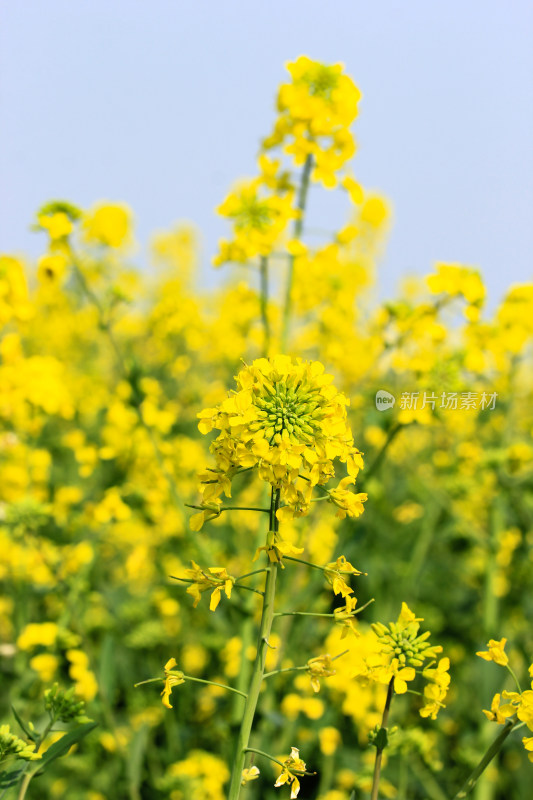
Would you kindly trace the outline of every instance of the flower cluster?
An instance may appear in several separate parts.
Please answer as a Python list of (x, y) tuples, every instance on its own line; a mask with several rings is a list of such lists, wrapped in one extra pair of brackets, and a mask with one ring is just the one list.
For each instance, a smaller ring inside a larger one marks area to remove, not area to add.
[(73, 720), (80, 722), (86, 721), (85, 710), (85, 702), (76, 696), (74, 686), (67, 690), (61, 689), (56, 682), (51, 688), (45, 691), (44, 697), (45, 707), (51, 716), (63, 722), (69, 722)]
[(9, 756), (28, 761), (40, 759), (42, 755), (35, 752), (34, 745), (28, 743), (11, 733), (9, 725), (5, 724), (0, 726), (0, 762)]
[(424, 705), (420, 710), (420, 716), (435, 718), (440, 708), (444, 707), (443, 701), (447, 693), (449, 682), (449, 658), (441, 658), (436, 666), (435, 656), (443, 650), (441, 646), (434, 646), (429, 643), (430, 632), (419, 633), (421, 618), (417, 618), (404, 602), (400, 614), (396, 622), (390, 622), (388, 626), (378, 622), (371, 626), (376, 637), (374, 650), (363, 659), (358, 669), (359, 676), (366, 681), (388, 684), (392, 681), (395, 694), (404, 694), (408, 689), (408, 683), (414, 680), (418, 672), (427, 682), (424, 689)]
[(23, 267), (20, 260), (12, 256), (0, 255), (0, 327), (6, 324), (14, 318), (20, 320), (28, 319), (32, 312), (32, 308), (29, 301), (27, 285)]
[[(482, 710), (487, 719), (504, 725), (508, 719), (516, 716), (523, 723), (533, 732), (533, 662), (529, 667), (529, 675), (531, 679), (530, 689), (520, 691), (503, 691), (494, 695), (490, 710)], [(475, 653), (485, 660), (490, 661), (507, 668), (516, 681), (515, 675), (509, 665), (509, 659), (504, 650), (507, 641), (506, 637), (499, 640), (490, 640), (487, 645), (488, 650)], [(523, 737), (522, 741), (528, 754), (528, 759), (533, 762), (533, 736), (531, 737)]]
[(436, 268), (436, 273), (428, 276), (427, 282), (431, 292), (435, 294), (442, 294), (447, 295), (451, 298), (456, 297), (463, 297), (468, 304), (465, 313), (468, 319), (474, 321), (478, 319), (485, 297), (486, 291), (480, 273), (476, 269), (458, 264), (437, 263)]
[(229, 218), (233, 223), (233, 237), (231, 241), (221, 240), (219, 244), (219, 251), (213, 260), (215, 267), (227, 262), (243, 263), (257, 256), (266, 256), (270, 254), (277, 241), (285, 230), (290, 220), (296, 217), (297, 212), (293, 207), (293, 191), (288, 191), (282, 194), (265, 193), (261, 177), (242, 184), (233, 192), (229, 194), (217, 210), (220, 215)]
[[(270, 359), (262, 358), (243, 368), (237, 376), (237, 389), (219, 407), (206, 409), (199, 414), (199, 430), (205, 434), (216, 428), (220, 433), (211, 446), (217, 467), (202, 475), (201, 491), (206, 510), (210, 510), (222, 494), (231, 497), (231, 480), (238, 472), (257, 467), (261, 479), (280, 491), (284, 506), (276, 512), (279, 520), (308, 514), (314, 486), (324, 486), (334, 475), (334, 460), (346, 463), (350, 479), (354, 480), (363, 463), (360, 451), (355, 447), (346, 416), (347, 398), (332, 386), (332, 376), (325, 374), (323, 365), (318, 362), (308, 362), (280, 355)], [(340, 493), (334, 490), (332, 500), (350, 515), (358, 514), (367, 495), (357, 494), (354, 500), (348, 499), (345, 484)]]
[(84, 241), (90, 244), (116, 249), (120, 248), (131, 239), (131, 212), (125, 204), (103, 203), (99, 204), (91, 210), (84, 212), (73, 204), (63, 201), (53, 201), (41, 207), (37, 214), (37, 228), (46, 231), (49, 235), (52, 253), (65, 253), (64, 246), (69, 237), (77, 230), (77, 225), (81, 222), (81, 230)]
[(326, 65), (313, 61), (304, 55), (286, 66), (293, 80), (281, 86), (278, 95), (278, 116), (272, 133), (262, 144), (266, 150), (282, 145), (286, 153), (292, 157), (296, 165), (302, 165), (310, 156), (315, 164), (313, 179), (319, 180), (329, 189), (337, 184), (336, 173), (355, 152), (355, 143), (349, 127), (357, 115), (360, 92), (350, 78), (344, 74), (342, 64)]

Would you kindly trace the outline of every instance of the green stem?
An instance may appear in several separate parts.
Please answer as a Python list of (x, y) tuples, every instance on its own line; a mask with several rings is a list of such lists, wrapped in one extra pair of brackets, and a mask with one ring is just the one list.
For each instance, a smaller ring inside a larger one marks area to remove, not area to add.
[[(283, 612), (275, 612), (274, 616), (308, 616), (317, 617), (336, 618), (336, 614), (334, 613), (304, 612), (300, 611), (287, 611)], [(376, 600), (373, 598), (359, 608), (353, 611), (350, 615), (350, 617), (360, 613)], [(340, 609), (343, 609), (341, 605)]]
[(363, 473), (362, 477), (365, 482), (376, 472), (385, 456), (387, 450), (395, 438), (402, 428), (406, 427), (406, 425), (402, 423), (396, 423), (390, 428), (385, 441), (382, 447), (372, 462), (367, 470)]
[(522, 692), (521, 686), (516, 674), (509, 664), (506, 665), (507, 669), (513, 678), (517, 687), (518, 692), (521, 694)]
[(301, 616), (322, 617), (331, 618), (335, 617), (335, 613), (328, 613), (308, 612), (290, 611), (285, 612), (275, 612), (275, 616)]
[[(378, 798), (380, 777), (381, 771), (382, 756), (384, 748), (382, 747), (376, 748), (376, 752), (371, 795), (371, 800), (377, 800)], [(394, 678), (392, 678), (389, 684), (382, 719), (381, 728), (386, 728), (388, 723), (390, 708), (394, 691), (393, 688)]]
[(324, 756), (322, 763), (322, 768), (320, 772), (320, 777), (317, 796), (321, 797), (327, 793), (332, 787), (335, 774), (335, 753)]
[(454, 796), (452, 800), (461, 800), (466, 797), (475, 787), (478, 780), (492, 760), (497, 755), (506, 739), (514, 728), (516, 723), (516, 718), (507, 720), (502, 730), (498, 736), (489, 747), (481, 760), (462, 787)]
[(262, 756), (277, 764), (282, 767), (284, 766), (282, 762), (265, 752), (254, 748), (246, 747), (244, 752), (249, 752), (257, 754)]
[[(483, 617), (482, 622), (484, 637), (493, 636), (492, 632), (498, 630), (499, 606), (499, 599), (495, 590), (495, 582), (498, 568), (497, 561), (497, 555), (499, 535), (504, 526), (505, 513), (502, 507), (504, 501), (502, 496), (496, 495), (491, 505), (487, 536), (487, 560), (485, 568), (485, 577), (483, 589)], [(496, 784), (486, 776), (477, 782), (475, 789), (476, 800), (491, 800), (495, 797)], [(486, 723), (480, 734), (480, 749), (486, 749), (491, 735), (490, 726)], [(488, 670), (484, 670), (483, 681), (483, 693), (488, 696), (492, 695), (492, 684), (491, 675)]]
[(400, 755), (399, 767), (398, 788), (397, 800), (407, 800), (408, 772), (408, 767), (407, 756), (405, 752), (401, 752)]
[[(304, 217), (311, 173), (313, 165), (313, 157), (310, 153), (306, 158), (302, 172), (297, 203), (298, 216), (295, 221), (293, 234), (293, 238), (298, 239), (302, 236)], [(281, 340), (281, 352), (286, 353), (289, 334), (291, 312), (292, 310), (292, 288), (295, 258), (292, 254), (289, 260), (283, 316)]]
[(428, 800), (448, 800), (448, 797), (438, 783), (435, 777), (424, 764), (421, 759), (411, 755), (409, 762), (409, 768), (422, 785), (424, 792), (427, 794)]
[[(290, 667), (278, 669), (264, 674), (263, 677), (265, 679), (271, 676), (286, 672), (295, 671), (310, 670), (309, 664), (301, 666)], [(334, 656), (330, 661), (334, 661), (349, 652), (348, 649)]]
[(301, 666), (289, 667), (276, 670), (263, 674), (263, 678), (265, 679), (274, 675), (293, 671), (297, 671), (308, 670), (309, 668), (306, 664), (305, 666)]
[(260, 260), (260, 295), (261, 315), (263, 324), (264, 336), (264, 341), (263, 354), (266, 358), (270, 349), (270, 326), (268, 316), (268, 260), (266, 256), (262, 256)]
[(322, 571), (322, 572), (328, 568), (324, 567), (312, 563), (305, 560), (293, 557), (288, 556), (284, 556), (284, 560), (288, 560), (303, 564), (318, 570)]
[(255, 511), (259, 512), (270, 513), (270, 509), (266, 508), (258, 507), (239, 507), (227, 506), (220, 510), (228, 510), (251, 511)]
[[(29, 784), (33, 776), (33, 773), (28, 773), (27, 770), (29, 766), (29, 761), (24, 768), (24, 776), (17, 796), (17, 800), (24, 800)], [(56, 720), (53, 717), (40, 735), (34, 747), (34, 752), (37, 753), (45, 739), (52, 729)]]
[(198, 678), (187, 675), (183, 675), (184, 679), (204, 684), (220, 687), (239, 695), (245, 698), (247, 697), (246, 693), (227, 685), (212, 681)]
[[(246, 755), (263, 677), (274, 613), (276, 582), (279, 564), (275, 562), (267, 566), (262, 612), (257, 645), (257, 652), (252, 671), (251, 679), (244, 708), (242, 720), (238, 736), (229, 792), (227, 800), (238, 800), (241, 788), (242, 772), (244, 767)], [(279, 507), (280, 497), (280, 491), (272, 489), (269, 532), (267, 536), (267, 545), (272, 534), (276, 532), (278, 527), (276, 512)]]
[(260, 568), (262, 569), (255, 570), (251, 572), (241, 575), (236, 578), (236, 581), (240, 581), (248, 577), (250, 577), (254, 575), (263, 573), (265, 572), (265, 568)]
[[(245, 752), (255, 753), (262, 756), (267, 758), (271, 761), (277, 764), (282, 767), (284, 767), (283, 763), (269, 754), (263, 751), (254, 748), (246, 747)], [(298, 776), (313, 776), (317, 774), (314, 772), (310, 772), (306, 770), (299, 770), (291, 769), (292, 773)]]
[[(244, 584), (241, 584), (236, 581), (232, 586), (236, 588), (241, 588), (261, 595), (265, 594), (262, 591), (248, 586)], [(197, 580), (191, 579), (182, 578), (177, 576), (168, 576), (172, 579), (182, 582), (193, 584), (198, 582)], [(222, 582), (219, 586), (214, 588), (219, 588), (223, 586)]]
[(159, 682), (164, 682), (164, 678), (163, 678), (157, 677), (159, 678), (154, 678), (148, 679), (138, 682), (134, 684), (134, 688), (137, 688), (138, 686)]
[[(243, 697), (247, 697), (246, 693), (227, 685), (212, 681), (198, 678), (189, 675), (183, 674), (183, 678), (186, 680), (219, 687), (235, 693)], [(150, 678), (152, 679), (147, 679), (134, 684), (134, 688), (143, 685), (158, 682), (164, 682), (164, 678)]]
[[(247, 507), (225, 506), (226, 507), (221, 507), (218, 511), (219, 514), (223, 512), (228, 510), (251, 511), (270, 513), (270, 508), (254, 507)], [(206, 506), (184, 503), (185, 507), (193, 509), (206, 510)]]

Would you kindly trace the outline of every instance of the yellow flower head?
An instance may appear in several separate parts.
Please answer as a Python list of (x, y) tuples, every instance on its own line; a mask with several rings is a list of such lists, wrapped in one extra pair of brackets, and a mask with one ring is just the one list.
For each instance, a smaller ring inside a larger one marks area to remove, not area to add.
[(332, 587), (335, 594), (340, 594), (344, 598), (353, 593), (353, 590), (346, 582), (343, 575), (362, 575), (363, 573), (355, 568), (351, 563), (347, 561), (344, 555), (340, 555), (336, 561), (328, 564), (324, 569), (324, 575), (326, 579)]
[(278, 787), (288, 783), (291, 787), (291, 792), (290, 796), (291, 800), (297, 797), (300, 788), (300, 784), (298, 777), (306, 773), (306, 764), (299, 756), (299, 749), (292, 746), (290, 755), (283, 763), (283, 770), (273, 786)]
[(428, 683), (424, 688), (424, 706), (419, 710), (420, 716), (435, 719), (440, 708), (444, 707), (443, 700), (447, 694), (449, 683), (449, 658), (442, 658), (435, 667), (435, 656), (442, 651), (442, 646), (434, 646), (429, 643), (430, 632), (419, 633), (421, 618), (417, 618), (404, 602), (401, 611), (396, 622), (390, 622), (388, 626), (378, 622), (371, 626), (377, 638), (375, 651), (366, 658), (366, 669), (361, 670), (361, 675), (366, 679), (382, 683), (393, 681), (394, 691), (399, 694), (406, 693), (409, 681), (415, 680), (417, 670), (428, 662), (421, 673)]
[[(311, 486), (325, 484), (334, 474), (334, 460), (346, 463), (349, 476), (355, 476), (362, 465), (362, 454), (354, 447), (352, 434), (346, 419), (347, 399), (332, 386), (332, 376), (326, 375), (322, 364), (279, 355), (271, 359), (262, 358), (243, 368), (237, 376), (237, 389), (219, 407), (207, 409), (199, 414), (199, 429), (204, 434), (216, 428), (221, 432), (211, 446), (216, 462), (216, 469), (209, 472), (202, 486), (204, 501), (212, 501), (224, 493), (230, 497), (230, 480), (240, 470), (257, 467), (261, 478), (280, 490), (284, 504), (292, 507), (297, 517), (307, 512)], [(278, 518), (283, 519), (286, 514), (281, 508)]]
[[(520, 698), (520, 704), (517, 713), (518, 718), (523, 722), (525, 722), (527, 726), (530, 730), (533, 730), (533, 690), (526, 690), (521, 693)], [(505, 692), (502, 694), (507, 697), (508, 693)]]
[(500, 641), (491, 639), (487, 645), (489, 651), (480, 651), (475, 654), (487, 661), (493, 661), (498, 664), (504, 666), (508, 665), (508, 657), (504, 650), (507, 639), (503, 637)]
[(445, 697), (447, 692), (446, 688), (442, 687), (435, 683), (429, 683), (424, 688), (424, 705), (419, 711), (421, 717), (435, 720), (440, 709), (445, 707), (442, 701)]
[(37, 223), (39, 228), (48, 232), (51, 241), (53, 245), (59, 244), (71, 234), (74, 228), (74, 223), (78, 221), (82, 215), (80, 209), (70, 203), (63, 201), (51, 201), (40, 208), (37, 214)]
[(382, 648), (382, 652), (389, 655), (391, 659), (397, 659), (400, 667), (409, 665), (416, 668), (422, 666), (424, 661), (432, 659), (442, 651), (442, 646), (431, 646), (428, 641), (431, 632), (419, 633), (421, 619), (416, 617), (407, 605), (403, 602), (401, 612), (396, 622), (392, 622), (387, 626), (381, 623), (376, 623), (371, 626), (377, 636)]
[(44, 284), (56, 284), (60, 283), (65, 273), (67, 263), (64, 254), (51, 254), (40, 257), (38, 264), (37, 276), (40, 282)]
[(258, 778), (260, 774), (260, 770), (255, 766), (251, 766), (253, 767), (243, 769), (242, 774), (241, 785), (245, 786), (245, 784)]
[(323, 678), (332, 676), (336, 674), (336, 670), (332, 666), (332, 657), (328, 654), (324, 654), (317, 657), (309, 659), (307, 663), (307, 667), (311, 680), (311, 685), (315, 693), (320, 692), (320, 683), (319, 678)]
[(485, 300), (486, 290), (479, 271), (473, 268), (459, 264), (453, 264), (437, 263), (436, 268), (436, 273), (428, 276), (427, 281), (430, 291), (434, 294), (445, 294), (451, 298), (462, 297), (468, 304), (465, 314), (469, 320), (478, 320), (480, 310)]
[(507, 718), (516, 713), (516, 707), (512, 702), (501, 705), (501, 697), (500, 692), (494, 695), (491, 706), (491, 711), (483, 710), (483, 712), (489, 721), (495, 721), (499, 724), (504, 724)]
[(119, 248), (126, 244), (131, 236), (131, 212), (126, 206), (115, 204), (103, 204), (98, 206), (85, 217), (83, 225), (86, 239), (91, 242), (113, 248)]
[(342, 627), (341, 639), (345, 638), (349, 632), (350, 632), (357, 636), (360, 635), (355, 626), (354, 619), (357, 612), (355, 610), (357, 603), (357, 599), (353, 596), (348, 595), (343, 598), (345, 601), (345, 605), (334, 609), (335, 622)]
[(352, 476), (347, 476), (340, 481), (339, 486), (335, 489), (329, 490), (329, 500), (336, 505), (339, 509), (336, 516), (343, 519), (347, 516), (353, 518), (360, 516), (364, 510), (363, 504), (368, 498), (367, 493), (361, 493), (355, 494), (347, 489), (348, 486), (355, 483), (355, 478)]
[(229, 194), (217, 210), (219, 214), (233, 220), (233, 239), (230, 243), (222, 239), (218, 255), (214, 259), (215, 267), (227, 261), (244, 262), (257, 256), (267, 256), (291, 219), (297, 214), (292, 204), (293, 191), (280, 194), (263, 194), (261, 179), (254, 179), (243, 184), (233, 192)]
[(285, 152), (292, 157), (296, 165), (302, 165), (308, 157), (312, 157), (315, 167), (312, 178), (333, 189), (337, 182), (337, 172), (355, 152), (355, 143), (349, 127), (357, 115), (360, 92), (349, 77), (343, 73), (343, 64), (326, 65), (301, 55), (295, 62), (286, 65), (293, 82), (281, 85), (278, 96), (278, 116), (272, 133), (262, 144), (266, 150), (283, 144)]
[(274, 563), (280, 563), (282, 568), (284, 568), (283, 559), (284, 556), (293, 556), (303, 554), (304, 548), (297, 547), (281, 538), (278, 532), (271, 532), (267, 544), (258, 548), (254, 557), (253, 561), (257, 560), (262, 550), (265, 550), (270, 561)]
[(173, 669), (177, 664), (176, 658), (170, 658), (164, 666), (165, 680), (164, 690), (161, 692), (163, 705), (169, 709), (173, 707), (170, 702), (170, 698), (173, 687), (184, 683), (185, 681), (183, 673)]
[(28, 761), (41, 759), (42, 755), (35, 752), (34, 742), (28, 743), (11, 733), (9, 725), (5, 724), (0, 726), (0, 761), (9, 756)]
[(522, 742), (525, 748), (528, 753), (528, 759), (533, 762), (533, 737), (523, 737)]
[(236, 579), (228, 574), (226, 568), (218, 567), (211, 567), (206, 570), (202, 569), (199, 565), (192, 561), (192, 569), (185, 570), (187, 579), (192, 581), (191, 585), (187, 588), (187, 593), (191, 594), (194, 598), (193, 608), (197, 606), (201, 598), (202, 592), (213, 590), (211, 595), (210, 604), (210, 610), (215, 611), (220, 601), (222, 590), (230, 599), (232, 588)]
[(20, 319), (28, 319), (32, 313), (32, 308), (29, 302), (27, 285), (22, 261), (14, 257), (0, 254), (0, 326), (10, 321), (12, 317)]

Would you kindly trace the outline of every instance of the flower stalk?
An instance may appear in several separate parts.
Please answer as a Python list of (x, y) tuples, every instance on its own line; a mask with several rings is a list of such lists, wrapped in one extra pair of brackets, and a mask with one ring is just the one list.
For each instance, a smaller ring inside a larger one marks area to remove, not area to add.
[[(385, 746), (385, 742), (377, 744), (376, 753), (371, 794), (371, 800), (378, 800), (379, 792), (379, 787), (381, 772), (382, 757)], [(387, 728), (391, 704), (394, 692), (394, 678), (389, 682), (386, 700), (382, 717), (381, 728), (382, 731)]]
[(264, 336), (263, 355), (267, 357), (270, 347), (270, 325), (268, 315), (268, 298), (269, 294), (268, 283), (268, 259), (266, 256), (262, 256), (260, 260), (260, 298), (261, 314)]
[[(311, 173), (313, 166), (313, 157), (310, 153), (306, 158), (302, 171), (297, 203), (298, 215), (294, 224), (294, 238), (299, 239), (303, 230), (304, 217), (310, 180)], [(288, 268), (285, 299), (283, 314), (281, 341), (281, 353), (286, 352), (289, 337), (290, 327), (290, 321), (292, 309), (292, 289), (294, 270), (295, 256), (291, 254)]]
[(516, 717), (508, 719), (500, 733), (489, 747), (476, 767), (458, 792), (454, 795), (453, 800), (462, 800), (468, 796), (475, 788), (478, 780), (491, 762), (501, 749), (505, 741), (516, 725), (517, 721)]
[[(244, 766), (257, 704), (263, 679), (266, 659), (274, 614), (274, 607), (277, 575), (279, 567), (278, 562), (270, 562), (267, 568), (261, 619), (258, 638), (257, 651), (238, 736), (229, 792), (228, 800), (238, 800), (241, 787), (242, 773)], [(280, 491), (272, 487), (269, 530), (267, 536), (267, 545), (278, 529), (278, 521), (276, 515), (280, 501)]]

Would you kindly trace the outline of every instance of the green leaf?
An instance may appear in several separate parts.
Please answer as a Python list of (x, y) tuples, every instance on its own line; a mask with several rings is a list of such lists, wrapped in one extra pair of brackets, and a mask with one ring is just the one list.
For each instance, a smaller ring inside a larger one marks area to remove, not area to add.
[(148, 744), (149, 736), (149, 727), (143, 724), (133, 737), (129, 749), (129, 753), (127, 765), (127, 769), (131, 798), (141, 797), (139, 791), (142, 778), (142, 769), (144, 761), (144, 755)]
[(66, 754), (70, 748), (88, 735), (99, 723), (91, 722), (79, 726), (65, 735), (59, 740), (50, 746), (31, 773), (32, 778), (38, 773), (42, 771), (54, 760)]
[(378, 750), (383, 750), (387, 747), (388, 743), (388, 732), (387, 728), (381, 727), (377, 733), (375, 739), (373, 743)]
[(5, 790), (12, 786), (16, 784), (24, 772), (24, 767), (19, 769), (13, 769), (9, 771), (5, 772), (0, 772), (0, 789)]
[(35, 733), (32, 733), (23, 721), (16, 710), (12, 704), (11, 708), (17, 722), (21, 728), (24, 733), (31, 741), (36, 742), (39, 736)]

